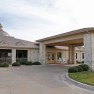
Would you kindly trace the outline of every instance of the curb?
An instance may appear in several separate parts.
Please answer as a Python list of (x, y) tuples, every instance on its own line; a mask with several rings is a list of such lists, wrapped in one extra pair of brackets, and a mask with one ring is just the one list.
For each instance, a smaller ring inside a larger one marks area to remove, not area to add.
[(88, 85), (77, 81), (72, 79), (68, 76), (68, 73), (65, 74), (67, 75), (65, 75), (67, 80), (77, 86), (81, 88), (88, 89), (86, 90), (94, 91), (94, 86)]

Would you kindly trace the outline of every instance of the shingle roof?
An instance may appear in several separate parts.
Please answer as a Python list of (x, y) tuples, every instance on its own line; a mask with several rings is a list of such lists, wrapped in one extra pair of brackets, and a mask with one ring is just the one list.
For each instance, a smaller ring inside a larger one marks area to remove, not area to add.
[(32, 42), (19, 39), (9, 36), (0, 36), (0, 47), (12, 47), (25, 48), (38, 48), (38, 44), (37, 46), (36, 44)]

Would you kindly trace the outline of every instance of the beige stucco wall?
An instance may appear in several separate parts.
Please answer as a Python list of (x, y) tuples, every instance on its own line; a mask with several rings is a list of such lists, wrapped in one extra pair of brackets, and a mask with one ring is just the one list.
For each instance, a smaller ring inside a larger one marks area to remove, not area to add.
[(68, 50), (64, 50), (66, 51), (62, 51), (62, 55), (63, 63), (68, 63)]
[(32, 48), (31, 53), (30, 57), (31, 55), (31, 60), (32, 62), (37, 61), (39, 61), (39, 50), (37, 49), (33, 49)]
[[(82, 51), (76, 51), (75, 54), (75, 64), (76, 62), (77, 61), (81, 62), (85, 60), (82, 58), (82, 53), (85, 53)], [(77, 60), (76, 58), (76, 52), (77, 54)]]

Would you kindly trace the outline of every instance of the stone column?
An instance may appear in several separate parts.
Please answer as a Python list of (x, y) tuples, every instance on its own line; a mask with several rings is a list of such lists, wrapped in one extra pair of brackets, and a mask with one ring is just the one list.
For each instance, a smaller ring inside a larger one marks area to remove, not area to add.
[(16, 62), (16, 49), (12, 49), (12, 63)]
[(40, 43), (39, 50), (39, 60), (42, 64), (46, 64), (46, 45), (45, 45), (42, 43)]
[(70, 64), (74, 64), (75, 53), (75, 49), (74, 45), (70, 45), (69, 48), (69, 59), (68, 63)]
[(28, 56), (27, 54), (27, 60), (30, 61), (31, 61), (31, 52), (30, 48), (27, 52)]
[(94, 33), (86, 33), (88, 34), (84, 34), (84, 63), (90, 66), (90, 68), (94, 70)]

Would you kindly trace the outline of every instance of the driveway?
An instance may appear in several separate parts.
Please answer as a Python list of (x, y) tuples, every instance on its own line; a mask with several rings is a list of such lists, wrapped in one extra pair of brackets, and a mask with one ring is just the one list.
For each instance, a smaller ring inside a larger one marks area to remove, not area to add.
[(28, 66), (14, 67), (4, 68), (0, 68), (0, 94), (94, 94), (94, 93), (91, 92), (80, 88), (73, 85), (67, 82), (65, 78), (65, 74), (67, 71), (67, 67), (65, 67), (62, 65), (43, 65), (39, 66)]

